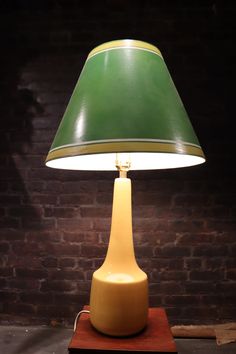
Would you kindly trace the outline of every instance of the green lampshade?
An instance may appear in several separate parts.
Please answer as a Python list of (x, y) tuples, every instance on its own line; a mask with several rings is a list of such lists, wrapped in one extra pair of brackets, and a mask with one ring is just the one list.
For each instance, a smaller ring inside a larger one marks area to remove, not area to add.
[(97, 47), (89, 54), (79, 79), (70, 100), (47, 157), (46, 166), (64, 169), (93, 170), (115, 170), (116, 153), (130, 153), (131, 169), (152, 169), (182, 167), (200, 164), (205, 161), (204, 155), (181, 100), (176, 89), (160, 52), (155, 46), (141, 41), (133, 40), (118, 40), (103, 44)]

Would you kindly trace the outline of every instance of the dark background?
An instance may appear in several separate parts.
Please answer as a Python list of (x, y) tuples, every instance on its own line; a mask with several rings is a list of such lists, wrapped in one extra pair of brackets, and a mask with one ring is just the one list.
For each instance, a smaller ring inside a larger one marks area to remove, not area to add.
[(100, 265), (106, 252), (109, 234), (114, 173), (84, 172), (55, 170), (44, 167), (44, 161), (56, 130), (89, 51), (99, 44), (114, 39), (131, 38), (147, 41), (157, 46), (161, 51), (189, 115), (207, 158), (206, 165), (169, 171), (130, 172), (133, 183), (133, 220), (135, 248), (138, 262), (147, 273), (150, 281), (150, 306), (165, 306), (171, 323), (213, 323), (236, 319), (236, 243), (235, 139), (233, 125), (235, 118), (235, 86), (233, 81), (236, 7), (234, 1), (133, 1), (121, 0), (81, 1), (64, 0), (52, 1), (19, 1), (0, 1), (0, 90), (0, 140), (1, 144), (0, 165), (0, 275), (1, 323), (71, 323), (79, 309), (88, 302), (92, 272)]

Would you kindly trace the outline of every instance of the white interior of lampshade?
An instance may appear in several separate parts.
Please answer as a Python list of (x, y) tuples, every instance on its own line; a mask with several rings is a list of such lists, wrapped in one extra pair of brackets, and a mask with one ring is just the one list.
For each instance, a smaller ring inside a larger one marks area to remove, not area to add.
[[(165, 169), (173, 168), (186, 167), (201, 164), (206, 160), (202, 157), (192, 155), (171, 153), (139, 153), (134, 152), (130, 154), (129, 152), (131, 165), (130, 170), (142, 170)], [(99, 171), (110, 170), (116, 170), (116, 153), (104, 153), (100, 154), (82, 155), (77, 156), (65, 157), (59, 158), (46, 162), (46, 166), (54, 168), (73, 170), (95, 170)]]

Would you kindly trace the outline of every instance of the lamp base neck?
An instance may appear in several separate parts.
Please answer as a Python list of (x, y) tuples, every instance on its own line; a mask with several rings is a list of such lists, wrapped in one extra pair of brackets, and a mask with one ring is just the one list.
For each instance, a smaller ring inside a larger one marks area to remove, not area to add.
[(132, 227), (131, 202), (131, 181), (127, 178), (118, 178), (115, 180), (114, 191), (112, 218), (110, 238), (107, 255), (103, 264), (93, 275), (90, 299), (90, 316), (92, 325), (99, 331), (105, 334), (116, 336), (127, 336), (137, 333), (143, 329), (147, 323), (148, 307), (148, 291), (147, 276), (138, 266), (135, 257), (133, 244)]

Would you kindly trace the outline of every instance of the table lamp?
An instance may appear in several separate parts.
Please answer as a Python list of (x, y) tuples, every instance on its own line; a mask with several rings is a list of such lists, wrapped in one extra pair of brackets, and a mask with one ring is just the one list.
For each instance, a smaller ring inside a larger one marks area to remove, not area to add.
[(46, 165), (53, 168), (76, 170), (118, 170), (120, 175), (115, 180), (110, 238), (106, 257), (101, 267), (93, 273), (90, 297), (90, 321), (97, 330), (110, 336), (128, 336), (139, 332), (147, 325), (148, 307), (148, 285), (147, 276), (139, 267), (136, 262), (133, 243), (132, 228), (131, 193), (131, 182), (126, 173), (130, 170), (161, 169), (182, 167), (200, 164), (205, 161), (204, 155), (158, 47), (142, 41), (126, 39), (112, 41), (98, 46), (90, 52), (70, 100), (47, 157)]

